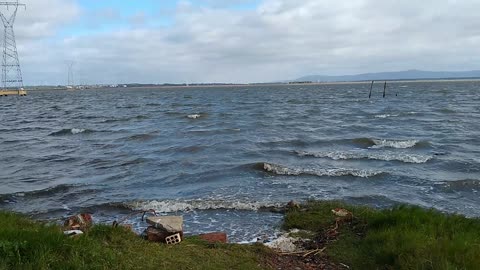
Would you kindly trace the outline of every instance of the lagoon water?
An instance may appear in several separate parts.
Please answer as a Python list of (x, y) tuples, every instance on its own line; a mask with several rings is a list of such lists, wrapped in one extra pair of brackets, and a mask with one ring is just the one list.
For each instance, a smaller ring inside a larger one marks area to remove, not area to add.
[[(291, 200), (326, 199), (342, 199), (352, 203), (381, 207), (387, 207), (400, 203), (408, 203), (471, 216), (480, 216), (480, 82), (467, 82), (438, 82), (392, 83), (387, 90), (387, 98), (382, 98), (383, 84), (375, 85), (372, 99), (368, 99), (369, 84), (304, 85), (158, 89), (125, 89), (30, 92), (28, 98), (4, 97), (0, 99), (0, 209), (19, 211), (40, 219), (56, 220), (83, 211), (92, 212), (97, 222), (111, 222), (139, 209), (153, 209), (163, 214), (184, 214), (186, 231), (192, 233), (227, 230), (231, 241), (238, 242), (271, 237), (277, 232), (283, 216), (268, 210), (272, 207), (283, 205)], [(142, 226), (138, 219), (131, 219), (140, 231)]]

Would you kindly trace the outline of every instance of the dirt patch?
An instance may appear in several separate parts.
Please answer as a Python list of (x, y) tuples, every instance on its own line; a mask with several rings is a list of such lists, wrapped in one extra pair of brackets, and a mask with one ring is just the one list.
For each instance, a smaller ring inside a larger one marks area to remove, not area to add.
[(327, 255), (323, 254), (319, 254), (303, 257), (305, 256), (301, 254), (295, 255), (283, 255), (276, 253), (278, 254), (272, 254), (272, 256), (267, 259), (267, 265), (270, 269), (283, 270), (312, 270), (323, 269), (327, 270), (334, 269), (346, 269), (338, 265), (337, 265), (330, 260)]

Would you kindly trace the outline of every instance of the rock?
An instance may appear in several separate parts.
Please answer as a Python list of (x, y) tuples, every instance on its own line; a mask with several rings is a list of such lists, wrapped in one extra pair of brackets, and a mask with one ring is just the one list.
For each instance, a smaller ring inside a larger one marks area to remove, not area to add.
[[(145, 234), (142, 234), (146, 239), (147, 240), (151, 242), (155, 242), (166, 243), (166, 238), (176, 234), (178, 233), (170, 233), (160, 229), (157, 229), (151, 226), (149, 226), (144, 233)], [(179, 234), (181, 239), (183, 239), (183, 232), (179, 233), (177, 234)]]
[(299, 203), (295, 201), (291, 200), (293, 201), (288, 202), (287, 207), (286, 205), (287, 210), (300, 209), (301, 207)]
[(162, 230), (169, 233), (179, 233), (183, 232), (183, 217), (179, 216), (164, 216), (158, 217), (154, 216), (156, 217), (148, 217), (147, 219), (147, 223), (157, 229)]
[(86, 213), (77, 215), (69, 217), (66, 221), (65, 220), (64, 226), (66, 230), (80, 230), (84, 231), (90, 228), (93, 224), (93, 220), (91, 215)]
[(300, 240), (297, 238), (291, 237), (287, 234), (285, 234), (272, 241), (265, 244), (268, 247), (276, 250), (282, 252), (294, 252), (298, 250), (298, 249), (295, 243)]
[(228, 241), (227, 234), (224, 232), (217, 232), (213, 233), (210, 233), (199, 235), (200, 239), (201, 239), (210, 243), (227, 243)]

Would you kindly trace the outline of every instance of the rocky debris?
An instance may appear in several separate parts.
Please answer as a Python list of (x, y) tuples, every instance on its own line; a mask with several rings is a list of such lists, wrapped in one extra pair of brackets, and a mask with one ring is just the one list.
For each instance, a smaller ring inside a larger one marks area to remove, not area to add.
[(217, 232), (213, 233), (210, 233), (199, 235), (200, 239), (201, 239), (210, 243), (227, 243), (228, 241), (227, 234), (224, 232)]
[(300, 239), (291, 237), (287, 234), (283, 235), (276, 239), (270, 242), (265, 244), (268, 247), (277, 251), (282, 252), (296, 252), (298, 249), (296, 244), (295, 243)]
[(176, 233), (183, 232), (183, 217), (179, 216), (163, 216), (159, 217), (156, 216), (152, 217), (148, 217), (147, 219), (147, 223), (154, 227), (154, 228), (162, 230), (169, 233)]
[(281, 235), (276, 239), (272, 241), (265, 243), (266, 246), (279, 252), (284, 253), (300, 252), (304, 252), (305, 250), (301, 244), (311, 239), (305, 239), (295, 236), (302, 232), (308, 233), (305, 231), (301, 231), (297, 229), (293, 229), (288, 232)]
[(64, 223), (64, 228), (66, 231), (73, 230), (87, 231), (93, 224), (93, 219), (91, 215), (86, 213), (82, 213), (84, 214), (80, 214), (73, 216), (69, 217)]
[(166, 244), (171, 245), (177, 244), (181, 242), (182, 240), (182, 238), (180, 234), (178, 233), (173, 235), (172, 235), (165, 238), (165, 240)]
[(166, 216), (158, 217), (147, 217), (147, 223), (151, 225), (146, 229), (143, 235), (148, 241), (154, 242), (158, 242), (170, 244), (175, 244), (181, 242), (183, 238), (183, 217), (179, 216)]
[(300, 209), (301, 207), (300, 203), (297, 202), (292, 200), (293, 201), (288, 202), (286, 206), (286, 209), (289, 210)]
[[(164, 231), (160, 229), (157, 229), (151, 226), (149, 226), (145, 231), (143, 235), (149, 241), (153, 242), (157, 242), (166, 243), (165, 239), (170, 236), (177, 234), (177, 233), (171, 233)], [(179, 232), (181, 238), (183, 238), (183, 232), (181, 232), (180, 234)]]

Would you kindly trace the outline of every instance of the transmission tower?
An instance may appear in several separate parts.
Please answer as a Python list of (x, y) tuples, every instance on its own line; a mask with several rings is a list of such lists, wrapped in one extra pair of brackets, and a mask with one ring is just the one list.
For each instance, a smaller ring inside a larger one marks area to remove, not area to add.
[(67, 61), (68, 74), (67, 83), (67, 87), (74, 87), (74, 72), (73, 68), (75, 63), (74, 61)]
[(18, 0), (14, 2), (0, 2), (0, 7), (6, 7), (6, 12), (4, 9), (0, 10), (0, 16), (4, 25), (3, 48), (2, 71), (2, 85), (4, 90), (11, 89), (16, 89), (20, 90), (23, 86), (23, 81), (17, 49), (14, 30), (13, 26), (17, 15), (18, 7), (24, 7), (26, 10), (26, 5), (18, 3)]

